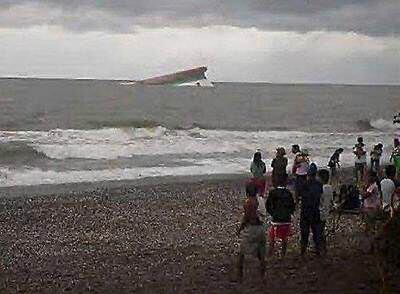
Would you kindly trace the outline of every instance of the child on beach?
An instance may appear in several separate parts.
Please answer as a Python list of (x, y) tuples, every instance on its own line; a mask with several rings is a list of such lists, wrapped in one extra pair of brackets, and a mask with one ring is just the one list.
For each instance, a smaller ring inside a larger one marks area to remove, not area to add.
[(382, 155), (383, 151), (383, 144), (379, 143), (380, 144), (375, 145), (373, 149), (370, 153), (371, 166), (371, 170), (376, 172), (379, 173), (380, 165), (380, 159)]
[(340, 156), (343, 152), (344, 151), (343, 148), (337, 148), (331, 157), (328, 163), (328, 167), (330, 168), (331, 182), (332, 185), (337, 189), (337, 188), (339, 185), (339, 181), (338, 168), (340, 168)]
[(271, 167), (273, 168), (272, 173), (272, 182), (275, 187), (275, 182), (279, 177), (288, 175), (286, 170), (288, 163), (288, 159), (285, 157), (286, 153), (285, 149), (282, 147), (280, 147), (276, 149), (276, 157), (272, 160)]
[(333, 207), (333, 189), (329, 182), (329, 173), (327, 169), (323, 169), (318, 172), (318, 176), (323, 184), (323, 192), (320, 201), (320, 208), (321, 230), (321, 248), (324, 253), (327, 251), (326, 246), (326, 223), (328, 215), (332, 211)]
[(367, 161), (366, 160), (366, 152), (364, 149), (364, 145), (362, 136), (357, 139), (357, 144), (355, 144), (355, 148), (354, 146), (353, 152), (355, 156), (355, 173), (354, 171), (355, 179), (356, 183), (358, 184), (362, 181), (364, 174)]
[(292, 153), (295, 154), (295, 157), (292, 169), (292, 173), (296, 176), (295, 193), (295, 201), (298, 202), (301, 198), (301, 194), (302, 192), (307, 179), (307, 172), (309, 165), (309, 158), (308, 151), (306, 150), (301, 151), (299, 145), (293, 145), (292, 148)]
[(287, 248), (287, 243), (291, 228), (291, 219), (293, 212), (294, 214), (295, 206), (294, 201), (291, 192), (286, 188), (287, 178), (286, 174), (275, 178), (274, 186), (275, 188), (269, 192), (266, 205), (267, 212), (271, 215), (272, 219), (272, 225), (269, 230), (269, 243), (270, 247), (269, 251), (269, 255), (273, 255), (275, 246), (275, 241), (278, 237), (282, 242), (282, 246), (281, 255), (285, 256)]
[(393, 162), (396, 169), (397, 178), (398, 177), (400, 177), (400, 140), (397, 138), (395, 138), (394, 141), (394, 149), (392, 153), (390, 158), (390, 162)]
[(317, 255), (320, 255), (321, 249), (321, 231), (320, 208), (320, 200), (323, 193), (323, 188), (321, 183), (316, 179), (317, 171), (317, 167), (315, 163), (311, 163), (307, 173), (307, 181), (304, 187), (304, 190), (301, 195), (300, 229), (301, 231), (301, 255), (304, 256), (307, 250), (309, 240), (310, 228), (311, 228), (315, 245)]
[(238, 274), (240, 281), (243, 276), (243, 269), (244, 257), (247, 253), (255, 256), (259, 259), (260, 265), (260, 272), (262, 279), (265, 274), (265, 262), (266, 240), (265, 229), (258, 213), (257, 187), (252, 183), (248, 183), (246, 186), (246, 199), (243, 207), (244, 211), (240, 226), (238, 229), (238, 235), (241, 236), (240, 248), (238, 264)]
[(252, 181), (255, 185), (257, 187), (257, 191), (260, 196), (263, 197), (265, 192), (266, 180), (266, 175), (265, 177), (266, 170), (266, 166), (264, 162), (262, 160), (261, 152), (257, 151), (254, 155), (253, 160), (250, 167), (250, 170), (252, 174)]

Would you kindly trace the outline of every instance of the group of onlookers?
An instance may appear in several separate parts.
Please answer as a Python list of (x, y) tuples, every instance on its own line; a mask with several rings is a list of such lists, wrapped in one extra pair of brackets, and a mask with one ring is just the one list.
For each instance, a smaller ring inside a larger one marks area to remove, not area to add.
[[(327, 253), (326, 238), (326, 222), (328, 215), (334, 208), (334, 195), (338, 192), (340, 180), (338, 173), (340, 166), (340, 155), (345, 151), (341, 148), (336, 149), (327, 165), (329, 169), (319, 169), (315, 163), (311, 163), (307, 149), (302, 149), (297, 145), (293, 145), (291, 150), (294, 156), (291, 172), (294, 179), (294, 189), (288, 189), (288, 175), (287, 171), (288, 161), (284, 147), (277, 148), (276, 155), (271, 164), (272, 170), (271, 183), (267, 184), (266, 175), (266, 166), (259, 151), (255, 153), (251, 166), (252, 179), (246, 184), (246, 198), (244, 206), (244, 213), (238, 233), (242, 238), (239, 257), (239, 277), (243, 275), (243, 260), (246, 253), (253, 253), (259, 258), (261, 274), (265, 273), (266, 236), (270, 237), (268, 254), (273, 256), (277, 239), (281, 240), (281, 256), (286, 254), (289, 237), (292, 233), (292, 217), (298, 205), (300, 209), (300, 241), (301, 255), (304, 256), (307, 252), (310, 231), (312, 231), (316, 254), (323, 255)], [(363, 214), (365, 218), (368, 230), (381, 212), (386, 210), (392, 213), (397, 209), (400, 198), (396, 198), (398, 194), (400, 185), (396, 178), (396, 173), (400, 177), (400, 142), (395, 138), (395, 145), (390, 161), (394, 161), (395, 165), (389, 165), (385, 168), (386, 176), (381, 180), (377, 177), (381, 170), (380, 164), (383, 148), (382, 144), (375, 145), (370, 154), (371, 162), (370, 169), (367, 170), (367, 157), (363, 138), (359, 137), (353, 151), (355, 158), (354, 178), (357, 184), (361, 183), (360, 190)]]

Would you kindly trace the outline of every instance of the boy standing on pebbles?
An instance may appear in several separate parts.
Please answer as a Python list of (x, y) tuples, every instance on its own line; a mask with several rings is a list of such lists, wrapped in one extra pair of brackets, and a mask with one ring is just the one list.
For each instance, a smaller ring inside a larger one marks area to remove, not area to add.
[(272, 225), (269, 230), (269, 256), (273, 255), (275, 246), (275, 240), (279, 238), (282, 242), (282, 246), (281, 255), (282, 257), (286, 255), (287, 246), (288, 238), (291, 233), (291, 222), (292, 216), (295, 210), (295, 204), (293, 199), (292, 194), (286, 187), (287, 179), (287, 175), (282, 175), (275, 178), (274, 185), (275, 188), (269, 192), (266, 205), (267, 212), (271, 215), (272, 219)]
[(240, 226), (238, 229), (238, 234), (241, 238), (238, 262), (238, 278), (240, 282), (243, 277), (243, 269), (244, 259), (246, 254), (256, 256), (259, 260), (260, 272), (261, 278), (264, 278), (265, 272), (265, 263), (266, 241), (265, 228), (258, 211), (257, 188), (253, 183), (248, 183), (246, 186), (246, 199), (243, 208), (244, 208), (244, 212)]

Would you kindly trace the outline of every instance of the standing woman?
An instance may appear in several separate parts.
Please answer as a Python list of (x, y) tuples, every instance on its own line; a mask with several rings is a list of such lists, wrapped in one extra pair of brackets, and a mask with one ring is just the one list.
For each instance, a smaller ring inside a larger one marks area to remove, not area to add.
[(274, 187), (277, 182), (278, 182), (280, 177), (287, 177), (287, 171), (288, 159), (285, 157), (286, 153), (285, 149), (282, 147), (280, 147), (276, 149), (276, 156), (272, 161), (271, 166), (273, 170), (272, 171), (272, 180)]
[(265, 192), (266, 180), (266, 175), (265, 177), (266, 171), (266, 166), (264, 162), (262, 160), (261, 152), (257, 151), (254, 155), (253, 160), (251, 164), (250, 170), (252, 174), (252, 181), (255, 185), (257, 188), (257, 193), (261, 196), (263, 197)]
[(340, 181), (338, 170), (340, 167), (340, 155), (342, 154), (344, 150), (343, 148), (340, 148), (335, 150), (328, 163), (328, 167), (330, 168), (330, 172), (331, 184), (336, 191), (339, 187)]

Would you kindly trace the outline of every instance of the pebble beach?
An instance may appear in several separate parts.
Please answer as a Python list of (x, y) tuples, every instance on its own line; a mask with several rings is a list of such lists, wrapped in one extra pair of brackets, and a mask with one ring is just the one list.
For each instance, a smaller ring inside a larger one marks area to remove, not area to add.
[(283, 260), (278, 255), (267, 258), (267, 277), (264, 283), (258, 278), (257, 261), (249, 257), (245, 263), (245, 273), (243, 283), (236, 282), (235, 256), (238, 251), (239, 241), (236, 230), (240, 220), (246, 176), (227, 179), (193, 181), (185, 179), (163, 183), (124, 184), (110, 189), (98, 188), (88, 189), (27, 197), (3, 197), (0, 201), (0, 234), (1, 274), (0, 293), (58, 293), (63, 292), (80, 293), (84, 292), (111, 293), (282, 293), (378, 293), (379, 277), (373, 258), (364, 254), (355, 241), (361, 230), (361, 223), (358, 216), (343, 216), (335, 233), (329, 237), (329, 255), (322, 260), (310, 253), (304, 260), (300, 258), (298, 248), (298, 217), (296, 213), (294, 224), (295, 233), (291, 239), (287, 255)]

